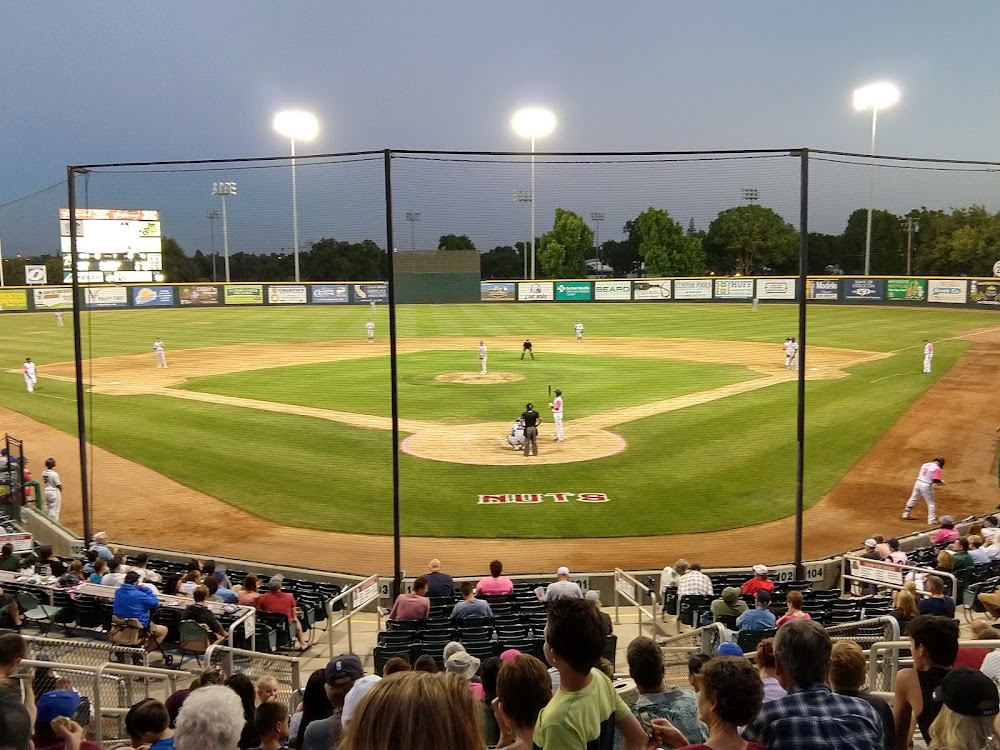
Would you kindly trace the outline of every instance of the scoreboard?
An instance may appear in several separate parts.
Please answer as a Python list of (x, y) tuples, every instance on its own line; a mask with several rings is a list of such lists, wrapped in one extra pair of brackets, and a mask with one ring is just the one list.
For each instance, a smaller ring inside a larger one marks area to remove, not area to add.
[[(115, 209), (75, 209), (78, 268), (79, 283), (160, 282), (165, 280), (162, 263), (160, 211)], [(69, 209), (60, 208), (61, 251), (63, 260), (63, 282), (72, 281)]]

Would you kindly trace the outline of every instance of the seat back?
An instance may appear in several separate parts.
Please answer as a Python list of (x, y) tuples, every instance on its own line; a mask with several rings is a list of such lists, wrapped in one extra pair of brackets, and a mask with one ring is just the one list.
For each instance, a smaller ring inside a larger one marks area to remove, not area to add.
[(767, 638), (773, 638), (776, 633), (776, 629), (769, 629), (765, 630), (757, 630), (739, 631), (736, 644), (746, 653), (756, 651), (758, 644), (763, 640)]
[(210, 638), (211, 636), (208, 626), (202, 623), (192, 620), (181, 620), (179, 626), (179, 645), (181, 651), (201, 654), (205, 653), (211, 644)]
[(113, 615), (112, 620), (112, 624), (109, 636), (111, 641), (117, 645), (138, 647), (145, 643), (146, 632), (146, 628), (137, 618), (121, 618)]
[(731, 630), (736, 630), (737, 628), (736, 624), (737, 616), (735, 615), (719, 615), (717, 618), (717, 622), (721, 623), (727, 628)]

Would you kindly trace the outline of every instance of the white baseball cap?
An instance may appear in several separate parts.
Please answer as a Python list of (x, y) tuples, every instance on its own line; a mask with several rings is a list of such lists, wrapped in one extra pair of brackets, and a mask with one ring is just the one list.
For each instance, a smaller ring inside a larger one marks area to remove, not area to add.
[(865, 547), (869, 547), (874, 548), (877, 544), (875, 539), (874, 538), (870, 538), (865, 540), (864, 545)]
[(766, 575), (768, 572), (768, 568), (762, 564), (758, 564), (753, 566), (753, 570), (755, 574), (760, 575)]
[(569, 571), (568, 567), (562, 566), (563, 567), (559, 567), (557, 571), (557, 575), (570, 575), (570, 571)]
[(357, 680), (345, 696), (342, 712), (342, 727), (346, 727), (361, 701), (370, 689), (382, 679), (379, 675), (368, 675)]

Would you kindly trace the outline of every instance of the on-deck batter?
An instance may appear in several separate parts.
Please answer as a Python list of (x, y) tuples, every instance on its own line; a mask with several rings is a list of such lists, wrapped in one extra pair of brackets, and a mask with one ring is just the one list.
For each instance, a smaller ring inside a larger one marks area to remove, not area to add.
[(555, 442), (563, 442), (564, 435), (563, 430), (563, 414), (564, 404), (561, 389), (555, 389), (555, 399), (548, 404), (552, 411), (555, 428)]
[(921, 466), (911, 494), (905, 506), (902, 516), (903, 520), (913, 520), (910, 513), (918, 500), (918, 496), (924, 499), (928, 508), (928, 524), (933, 524), (937, 522), (935, 496), (935, 484), (945, 484), (941, 478), (941, 473), (946, 460), (940, 456), (931, 461), (926, 463)]

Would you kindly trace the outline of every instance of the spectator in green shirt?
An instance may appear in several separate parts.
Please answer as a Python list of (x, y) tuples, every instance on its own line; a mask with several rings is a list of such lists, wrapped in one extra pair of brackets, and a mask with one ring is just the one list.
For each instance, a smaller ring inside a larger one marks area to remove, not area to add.
[(970, 544), (967, 537), (959, 537), (950, 547), (953, 553), (954, 570), (957, 571), (974, 567), (974, 562), (969, 553)]
[(13, 553), (13, 545), (7, 542), (0, 550), (0, 570), (15, 572), (21, 569), (21, 558)]
[(722, 616), (737, 617), (747, 611), (748, 607), (745, 601), (740, 598), (741, 592), (740, 588), (734, 587), (725, 587), (722, 592), (721, 598), (715, 600), (711, 603), (710, 607), (713, 618), (713, 622), (718, 622)]

